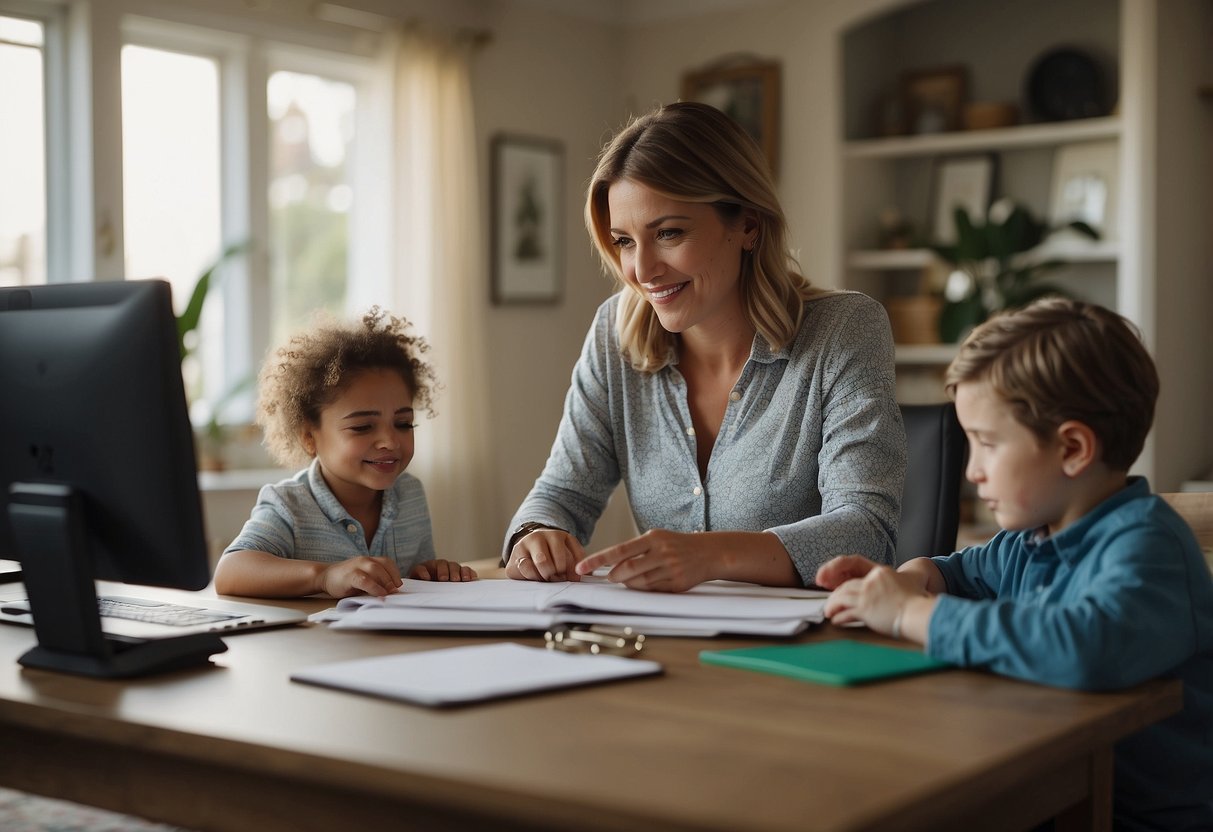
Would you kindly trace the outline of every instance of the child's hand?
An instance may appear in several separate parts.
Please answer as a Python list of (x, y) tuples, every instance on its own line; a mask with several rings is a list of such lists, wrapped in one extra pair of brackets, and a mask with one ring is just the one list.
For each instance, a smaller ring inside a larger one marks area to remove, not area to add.
[(478, 576), (475, 570), (468, 566), (444, 559), (434, 559), (417, 565), (411, 570), (409, 577), (413, 579), (457, 582), (476, 580)]
[(397, 566), (392, 559), (383, 557), (358, 556), (330, 565), (323, 570), (320, 576), (320, 587), (323, 592), (335, 598), (342, 598), (360, 594), (364, 594), (382, 597), (394, 592), (402, 582)]
[(876, 563), (861, 555), (844, 555), (836, 557), (819, 567), (814, 579), (815, 584), (825, 589), (835, 589), (850, 580), (864, 577), (877, 567)]
[(895, 626), (907, 603), (914, 599), (925, 595), (920, 576), (897, 573), (889, 567), (873, 565), (862, 578), (851, 579), (836, 588), (827, 600), (824, 612), (836, 625), (859, 622), (880, 633), (900, 637), (899, 627)]

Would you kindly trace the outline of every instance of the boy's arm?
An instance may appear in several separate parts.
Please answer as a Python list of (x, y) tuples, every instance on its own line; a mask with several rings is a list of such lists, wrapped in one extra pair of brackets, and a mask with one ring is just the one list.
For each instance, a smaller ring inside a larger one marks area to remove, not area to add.
[(939, 594), (947, 592), (947, 584), (939, 568), (931, 558), (920, 557), (908, 561), (900, 566), (897, 571), (904, 574), (910, 574), (920, 577), (923, 583), (923, 589), (932, 594)]
[(1200, 649), (1199, 614), (1191, 599), (1196, 591), (1208, 596), (1209, 573), (1174, 532), (1161, 526), (1128, 526), (1085, 556), (1066, 586), (1025, 587), (1025, 592), (1014, 598), (975, 601), (941, 595), (928, 621), (927, 652), (933, 657), (963, 665), (985, 667), (998, 673), (1045, 684), (1092, 690), (1122, 688), (1173, 670)]

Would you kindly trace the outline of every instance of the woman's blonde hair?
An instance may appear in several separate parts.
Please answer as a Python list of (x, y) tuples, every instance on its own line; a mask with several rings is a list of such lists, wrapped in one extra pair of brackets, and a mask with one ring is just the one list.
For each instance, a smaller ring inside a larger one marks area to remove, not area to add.
[(801, 274), (787, 247), (787, 224), (766, 162), (757, 144), (736, 122), (715, 108), (701, 103), (681, 102), (663, 106), (630, 122), (603, 149), (588, 189), (585, 211), (586, 226), (606, 270), (625, 291), (621, 292), (616, 323), (623, 353), (638, 371), (653, 372), (668, 364), (675, 345), (675, 335), (664, 329), (641, 292), (624, 281), (618, 252), (610, 235), (609, 186), (625, 178), (677, 201), (712, 204), (725, 224), (732, 225), (749, 212), (757, 217), (758, 231), (752, 252), (743, 256), (740, 277), (744, 315), (774, 351), (784, 348), (796, 336), (803, 314), (803, 300), (816, 292)]
[(999, 315), (977, 327), (966, 339), (946, 372), (945, 387), (953, 398), (960, 383), (985, 381), (1007, 403), (1014, 418), (1045, 442), (1061, 424), (1074, 419), (1090, 427), (1102, 444), (1102, 460), (1110, 469), (1127, 471), (1139, 455), (1152, 423), (1159, 385), (1156, 368), (1135, 327), (1123, 317), (1098, 305), (1055, 297), (1039, 300), (1021, 309)]
[(374, 306), (364, 315), (359, 324), (324, 320), (311, 329), (294, 336), (265, 362), (259, 375), (256, 423), (263, 429), (265, 446), (275, 460), (287, 466), (302, 464), (311, 458), (300, 441), (303, 430), (319, 426), (322, 409), (332, 403), (362, 371), (386, 370), (398, 373), (412, 395), (415, 409), (424, 409), (432, 416), (432, 394), (437, 385), (433, 368), (417, 357), (430, 349), (425, 339), (408, 333), (410, 323)]

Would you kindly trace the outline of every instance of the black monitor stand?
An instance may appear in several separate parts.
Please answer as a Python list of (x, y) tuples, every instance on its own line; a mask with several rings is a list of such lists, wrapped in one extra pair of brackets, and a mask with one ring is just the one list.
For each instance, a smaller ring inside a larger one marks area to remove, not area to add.
[(221, 638), (209, 633), (133, 641), (105, 636), (101, 626), (92, 563), (88, 549), (84, 513), (79, 494), (66, 485), (14, 483), (9, 496), (9, 513), (38, 644), (18, 659), (26, 667), (103, 678), (127, 678), (208, 665), (210, 656), (228, 650)]

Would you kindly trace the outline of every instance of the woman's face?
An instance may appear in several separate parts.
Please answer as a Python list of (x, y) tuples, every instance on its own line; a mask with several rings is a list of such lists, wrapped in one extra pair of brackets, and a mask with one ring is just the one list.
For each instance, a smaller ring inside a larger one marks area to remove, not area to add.
[(734, 227), (726, 224), (712, 204), (675, 201), (629, 179), (613, 182), (608, 191), (611, 236), (618, 251), (624, 279), (646, 297), (665, 330), (681, 334), (699, 325), (728, 324), (742, 315), (740, 276), (742, 252), (751, 248), (757, 233), (757, 222), (738, 219)]

